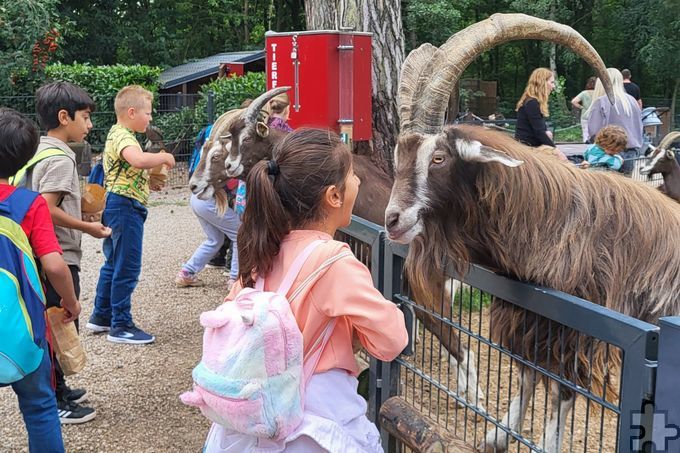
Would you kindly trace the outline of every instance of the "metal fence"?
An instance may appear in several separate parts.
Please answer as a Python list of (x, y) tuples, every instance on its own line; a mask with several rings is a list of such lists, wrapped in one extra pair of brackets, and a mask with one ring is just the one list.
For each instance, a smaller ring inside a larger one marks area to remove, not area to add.
[[(458, 278), (451, 268), (444, 272), (447, 291), (435, 295), (436, 304), (432, 306), (413, 300), (402, 274), (407, 247), (389, 244), (379, 226), (356, 218), (336, 238), (350, 242), (358, 257), (370, 265), (376, 287), (402, 308), (410, 333), (409, 345), (400, 357), (388, 364), (370, 358), (369, 418), (377, 424), (380, 407), (389, 397), (399, 395), (440, 428), (473, 448), (483, 446), (485, 439), (487, 450), (527, 452), (558, 451), (601, 452), (680, 451), (680, 393), (676, 381), (680, 366), (677, 349), (680, 344), (680, 318), (663, 318), (660, 328), (563, 293), (512, 280), (473, 265), (464, 278)], [(390, 452), (409, 451), (404, 445), (381, 429), (385, 449)], [(512, 330), (497, 324), (511, 312), (514, 324)], [(591, 365), (597, 372), (574, 373), (578, 363)], [(498, 338), (499, 332), (515, 332), (510, 337)]]

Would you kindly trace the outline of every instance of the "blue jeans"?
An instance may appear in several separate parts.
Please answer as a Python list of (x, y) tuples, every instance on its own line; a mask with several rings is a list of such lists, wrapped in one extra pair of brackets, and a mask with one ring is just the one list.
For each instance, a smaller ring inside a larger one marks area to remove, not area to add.
[(37, 370), (11, 385), (18, 398), (19, 406), (28, 432), (29, 448), (30, 453), (64, 453), (64, 448), (54, 390), (52, 388), (50, 355), (47, 346), (47, 341), (44, 341), (42, 347), (44, 351), (43, 359)]
[(142, 256), (142, 248), (144, 224), (148, 211), (141, 203), (133, 199), (108, 192), (102, 222), (113, 230), (111, 236), (105, 239), (103, 243), (103, 250), (105, 262), (100, 271), (96, 292), (95, 305), (93, 314), (104, 319), (110, 319), (112, 328), (132, 325), (131, 306), (131, 296), (137, 284), (141, 270)]
[(193, 274), (200, 272), (211, 258), (218, 252), (224, 242), (225, 234), (232, 242), (233, 249), (230, 272), (230, 278), (234, 280), (238, 278), (238, 260), (237, 233), (240, 226), (241, 222), (237, 214), (232, 209), (228, 208), (223, 216), (218, 215), (214, 199), (205, 201), (200, 199), (193, 194), (190, 201), (192, 209), (197, 217), (207, 237), (207, 238), (195, 251), (189, 260), (183, 265), (183, 269)]

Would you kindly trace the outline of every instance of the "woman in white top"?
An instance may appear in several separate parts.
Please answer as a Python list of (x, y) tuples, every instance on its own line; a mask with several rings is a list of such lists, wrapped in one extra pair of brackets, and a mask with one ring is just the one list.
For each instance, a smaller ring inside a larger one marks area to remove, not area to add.
[[(643, 143), (643, 130), (640, 109), (636, 100), (624, 91), (622, 74), (618, 69), (608, 68), (607, 70), (612, 83), (615, 102), (613, 106), (606, 95), (601, 80), (597, 80), (593, 95), (593, 101), (587, 113), (589, 117), (588, 122), (588, 133), (592, 142), (595, 135), (604, 127), (610, 125), (616, 125), (621, 127), (626, 131), (627, 139), (626, 150), (620, 153), (624, 159), (630, 159), (638, 157), (640, 148)], [(623, 172), (629, 172), (632, 164), (624, 163)]]
[(574, 108), (581, 110), (580, 120), (582, 131), (582, 135), (584, 143), (588, 141), (589, 137), (588, 130), (588, 118), (589, 108), (592, 103), (595, 84), (597, 79), (595, 76), (590, 76), (586, 82), (585, 89), (572, 99), (571, 102)]

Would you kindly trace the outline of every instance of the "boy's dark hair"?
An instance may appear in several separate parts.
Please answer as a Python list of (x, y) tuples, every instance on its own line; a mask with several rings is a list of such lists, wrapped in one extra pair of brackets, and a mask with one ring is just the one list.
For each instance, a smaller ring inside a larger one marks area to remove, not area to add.
[(59, 127), (58, 112), (65, 109), (71, 119), (75, 119), (75, 115), (76, 111), (84, 110), (95, 111), (95, 105), (92, 99), (85, 90), (68, 82), (62, 81), (55, 81), (40, 87), (36, 92), (36, 112), (41, 126), (48, 131)]
[(0, 178), (8, 178), (16, 174), (30, 159), (35, 154), (39, 141), (39, 132), (35, 123), (31, 120), (13, 109), (5, 108), (0, 108)]

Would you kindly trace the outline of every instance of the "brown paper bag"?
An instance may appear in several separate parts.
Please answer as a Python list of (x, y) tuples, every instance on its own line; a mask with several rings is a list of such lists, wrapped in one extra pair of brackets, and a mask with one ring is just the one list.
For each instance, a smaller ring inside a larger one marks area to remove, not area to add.
[[(164, 164), (151, 168), (148, 172), (149, 174), (149, 185), (152, 189), (156, 187), (163, 188), (167, 184), (168, 174), (168, 167)], [(166, 152), (161, 150), (160, 153)]]
[(63, 308), (57, 307), (50, 307), (47, 311), (48, 321), (52, 335), (53, 343), (53, 347), (58, 361), (63, 371), (64, 375), (68, 376), (82, 371), (86, 363), (86, 356), (81, 344), (74, 322), (63, 323), (64, 313)]
[(81, 212), (83, 221), (91, 222), (100, 221), (102, 212), (103, 212), (105, 205), (106, 190), (101, 185), (88, 183), (84, 186), (81, 201)]

